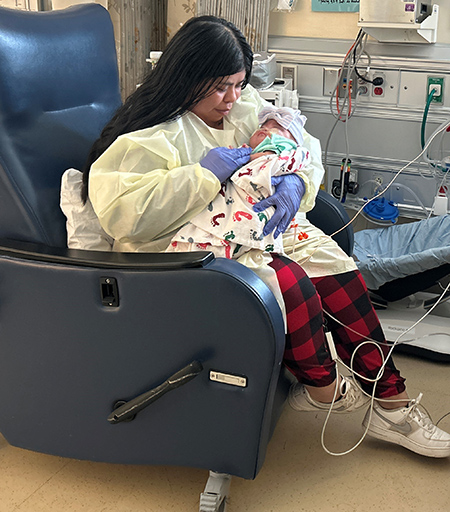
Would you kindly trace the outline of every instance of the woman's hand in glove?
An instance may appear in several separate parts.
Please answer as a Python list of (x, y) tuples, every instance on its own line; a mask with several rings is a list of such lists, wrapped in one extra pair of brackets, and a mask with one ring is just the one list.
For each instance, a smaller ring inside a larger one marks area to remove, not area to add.
[(280, 234), (285, 232), (298, 210), (305, 191), (305, 186), (303, 180), (298, 175), (292, 174), (287, 175), (272, 177), (271, 183), (275, 188), (275, 193), (271, 196), (254, 205), (253, 210), (256, 212), (260, 212), (271, 206), (275, 206), (276, 210), (271, 218), (267, 223), (263, 231), (263, 235), (266, 236), (274, 230), (274, 238), (277, 238)]
[(219, 180), (222, 183), (233, 174), (236, 169), (247, 163), (250, 159), (251, 147), (230, 148), (222, 147), (218, 147), (210, 150), (203, 159), (199, 162), (201, 166), (211, 171)]

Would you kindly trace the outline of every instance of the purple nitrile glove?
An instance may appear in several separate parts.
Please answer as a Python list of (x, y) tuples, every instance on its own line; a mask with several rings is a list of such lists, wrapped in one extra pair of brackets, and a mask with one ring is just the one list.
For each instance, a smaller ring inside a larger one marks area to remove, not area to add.
[(222, 147), (218, 147), (210, 150), (203, 159), (199, 162), (201, 166), (211, 171), (219, 180), (222, 183), (233, 174), (235, 170), (248, 162), (252, 151), (251, 147), (230, 148)]
[(264, 228), (263, 235), (266, 236), (274, 230), (274, 238), (277, 238), (280, 234), (285, 232), (298, 210), (305, 191), (305, 186), (303, 180), (297, 175), (291, 174), (273, 177), (271, 182), (275, 189), (275, 193), (271, 196), (254, 205), (252, 209), (256, 212), (260, 212), (271, 206), (276, 208), (275, 212)]

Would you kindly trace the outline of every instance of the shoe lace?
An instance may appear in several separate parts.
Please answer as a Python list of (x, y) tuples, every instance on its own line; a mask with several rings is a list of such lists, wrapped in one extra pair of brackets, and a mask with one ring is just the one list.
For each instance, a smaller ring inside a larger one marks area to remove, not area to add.
[[(416, 421), (423, 427), (431, 433), (435, 431), (437, 427), (433, 423), (428, 412), (423, 405), (419, 404), (423, 396), (423, 395), (421, 392), (416, 399), (411, 400), (409, 407), (408, 405), (409, 410), (407, 416)], [(425, 410), (423, 411), (419, 409), (419, 405)]]

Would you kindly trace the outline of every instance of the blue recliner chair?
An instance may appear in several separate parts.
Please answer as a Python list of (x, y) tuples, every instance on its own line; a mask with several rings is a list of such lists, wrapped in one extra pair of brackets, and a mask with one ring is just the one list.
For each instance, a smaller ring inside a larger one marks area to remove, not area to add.
[[(64, 218), (59, 208), (60, 177), (66, 168), (81, 166), (93, 141), (120, 103), (115, 47), (109, 13), (98, 4), (86, 4), (59, 11), (40, 13), (0, 9), (0, 404), (0, 431), (13, 446), (60, 456), (116, 463), (177, 465), (211, 470), (210, 478), (200, 501), (200, 510), (223, 511), (231, 474), (253, 480), (263, 464), (266, 449), (286, 398), (290, 382), (282, 366), (284, 332), (282, 316), (273, 294), (253, 272), (234, 261), (215, 259), (211, 253), (127, 254), (67, 250)], [(338, 203), (322, 193), (312, 214), (317, 222), (323, 218), (348, 219)], [(351, 253), (351, 231), (340, 233), (341, 242)]]

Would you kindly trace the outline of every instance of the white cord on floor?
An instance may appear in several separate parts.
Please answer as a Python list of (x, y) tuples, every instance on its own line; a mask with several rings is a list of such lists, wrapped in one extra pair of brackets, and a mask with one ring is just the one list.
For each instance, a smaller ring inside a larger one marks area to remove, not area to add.
[[(369, 407), (370, 411), (367, 425), (359, 441), (351, 448), (343, 452), (333, 452), (326, 447), (324, 439), (326, 430), (337, 396), (339, 385), (339, 371), (336, 363), (336, 384), (334, 396), (327, 414), (321, 433), (321, 443), (325, 452), (333, 456), (341, 456), (349, 454), (357, 448), (363, 441), (367, 435), (373, 412), (374, 402), (404, 402), (405, 399), (390, 400), (375, 397), (376, 387), (383, 375), (387, 363), (394, 349), (400, 342), (401, 338), (413, 329), (430, 314), (450, 288), (450, 281), (443, 291), (440, 297), (432, 307), (418, 320), (406, 330), (400, 334), (392, 344), (390, 349), (386, 357), (384, 355), (381, 349), (380, 345), (385, 343), (370, 339), (345, 325), (330, 314), (326, 313), (330, 318), (345, 328), (367, 340), (357, 347), (353, 353), (350, 362), (350, 366), (346, 365), (338, 356), (335, 347), (331, 353), (336, 355), (333, 360), (342, 365), (351, 372), (353, 376), (365, 381), (373, 383), (373, 390), (371, 395), (364, 390), (355, 378), (354, 381), (363, 394), (371, 398)], [(358, 373), (354, 368), (354, 359), (359, 349), (367, 344), (374, 345), (379, 350), (382, 361), (381, 367), (375, 379), (371, 379)], [(439, 419), (436, 425), (450, 414), (450, 412)], [(329, 346), (333, 343), (328, 335), (327, 337)]]
[[(372, 416), (374, 401), (385, 401), (393, 402), (394, 400), (375, 398), (376, 387), (384, 372), (387, 363), (400, 339), (418, 325), (438, 304), (450, 287), (450, 282), (436, 303), (416, 322), (408, 329), (400, 334), (392, 344), (369, 339), (349, 327), (344, 325), (331, 315), (326, 313), (336, 322), (367, 340), (358, 346), (351, 357), (350, 366), (345, 365), (337, 355), (334, 348), (333, 358), (336, 362), (336, 385), (334, 395), (322, 429), (321, 440), (323, 449), (329, 454), (335, 456), (342, 456), (350, 453), (358, 447), (366, 437)], [(371, 398), (370, 405), (370, 411), (367, 426), (360, 440), (351, 448), (345, 452), (335, 453), (327, 449), (324, 441), (325, 431), (337, 397), (339, 386), (339, 376), (338, 363), (343, 365), (352, 375), (368, 382), (373, 382), (373, 390), (371, 395), (365, 392), (357, 381), (355, 381), (362, 392)], [(382, 364), (376, 378), (370, 379), (361, 375), (353, 369), (354, 358), (358, 350), (366, 344), (374, 344), (380, 352)], [(446, 121), (440, 126), (435, 131), (428, 139), (422, 151), (412, 160), (395, 173), (388, 185), (366, 202), (348, 223), (329, 236), (332, 237), (344, 230), (358, 217), (369, 203), (382, 196), (392, 185), (400, 174), (423, 155), (437, 135), (450, 127), (450, 121)], [(328, 145), (335, 127), (340, 120), (347, 122), (345, 135), (347, 154), (345, 163), (347, 163), (349, 154), (347, 130), (348, 121), (352, 114), (349, 107), (351, 103), (347, 104), (347, 99), (350, 103), (350, 87), (347, 87), (347, 94), (344, 98), (341, 111), (335, 116), (332, 106), (334, 95), (333, 93), (330, 99), (331, 112), (336, 119), (328, 138), (325, 151), (325, 166), (327, 158)], [(338, 98), (338, 89), (342, 73), (354, 47), (362, 43), (360, 52), (352, 67), (348, 69), (347, 80), (349, 79), (364, 51), (365, 42), (364, 33), (360, 32), (352, 47), (347, 54), (339, 70), (334, 90)], [(323, 243), (319, 242), (311, 254), (303, 260), (298, 262), (300, 265), (308, 261)], [(386, 358), (381, 349), (380, 344), (391, 346)], [(347, 106), (346, 119), (342, 119), (342, 113)], [(293, 244), (295, 244), (296, 234), (295, 228)], [(397, 402), (404, 402), (404, 399), (398, 399)], [(439, 420), (440, 421), (450, 412)]]

